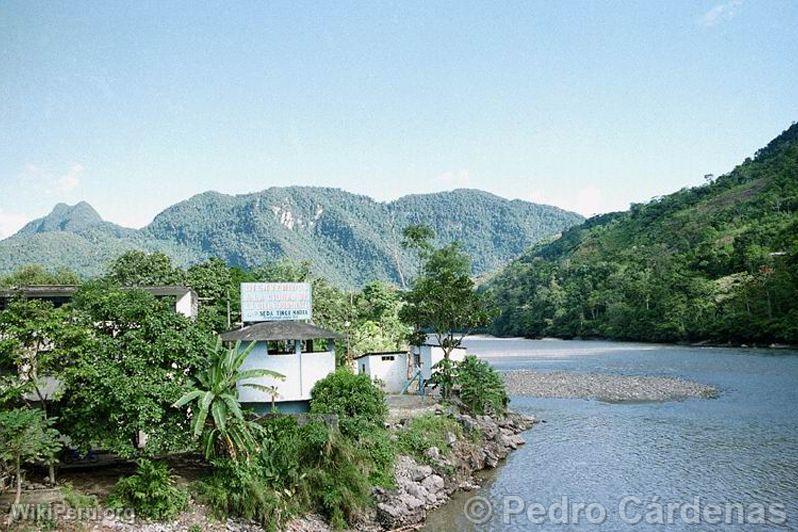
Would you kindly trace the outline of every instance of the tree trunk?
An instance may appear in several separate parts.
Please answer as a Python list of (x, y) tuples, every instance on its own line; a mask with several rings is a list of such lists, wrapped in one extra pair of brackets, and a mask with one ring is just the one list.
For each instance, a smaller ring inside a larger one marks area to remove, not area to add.
[(21, 502), (21, 471), (20, 458), (17, 454), (15, 462), (16, 484), (16, 490), (14, 504), (17, 505)]
[(51, 485), (55, 485), (55, 469), (54, 462), (53, 464), (52, 462), (48, 464), (48, 480)]

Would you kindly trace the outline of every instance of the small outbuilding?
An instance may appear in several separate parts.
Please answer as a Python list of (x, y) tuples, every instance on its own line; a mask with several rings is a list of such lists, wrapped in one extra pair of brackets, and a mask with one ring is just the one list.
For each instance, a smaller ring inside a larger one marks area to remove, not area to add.
[[(266, 369), (285, 375), (284, 381), (268, 377), (245, 380), (238, 384), (239, 401), (259, 413), (270, 413), (273, 403), (278, 410), (285, 413), (307, 412), (312, 388), (320, 380), (335, 371), (335, 340), (343, 337), (339, 334), (308, 323), (297, 321), (272, 321), (256, 323), (222, 334), (221, 340), (232, 343), (240, 340), (244, 345), (254, 341), (256, 345), (243, 364), (242, 369)], [(272, 393), (240, 385), (248, 382), (274, 388)]]
[(393, 351), (391, 352), (383, 352), (367, 353), (355, 358), (358, 374), (367, 374), (372, 381), (377, 381), (385, 393), (398, 394), (404, 390), (410, 377), (410, 368), (408, 364), (408, 351)]
[[(431, 378), (433, 371), (433, 366), (444, 359), (444, 351), (439, 345), (429, 344), (421, 344), (423, 345), (413, 347), (413, 364), (416, 371), (420, 371), (423, 379), (427, 381)], [(451, 353), (449, 358), (453, 361), (462, 362), (467, 354), (466, 348), (462, 347), (457, 347)]]
[[(356, 358), (355, 362), (358, 374), (367, 374), (371, 380), (379, 383), (384, 392), (391, 394), (403, 393), (410, 387), (411, 381), (417, 381), (419, 376), (422, 393), (426, 382), (430, 380), (434, 372), (433, 367), (444, 358), (444, 351), (440, 346), (431, 344), (424, 344), (420, 346), (414, 346), (410, 352), (401, 351), (366, 353)], [(459, 362), (463, 361), (467, 353), (466, 348), (458, 347), (451, 352), (450, 359)]]

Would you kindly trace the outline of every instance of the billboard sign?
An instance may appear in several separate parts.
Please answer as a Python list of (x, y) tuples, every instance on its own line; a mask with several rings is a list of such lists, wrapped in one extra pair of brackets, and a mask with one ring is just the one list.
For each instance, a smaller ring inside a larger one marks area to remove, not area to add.
[(241, 298), (242, 322), (280, 321), (285, 320), (309, 320), (312, 316), (312, 304), (311, 287), (309, 283), (241, 283)]

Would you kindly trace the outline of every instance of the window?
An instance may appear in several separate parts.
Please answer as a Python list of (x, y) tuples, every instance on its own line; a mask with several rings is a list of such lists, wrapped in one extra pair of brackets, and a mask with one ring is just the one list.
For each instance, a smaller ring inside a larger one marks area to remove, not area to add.
[(395, 357), (392, 355), (386, 355), (381, 357), (382, 361), (391, 361), (395, 360)]

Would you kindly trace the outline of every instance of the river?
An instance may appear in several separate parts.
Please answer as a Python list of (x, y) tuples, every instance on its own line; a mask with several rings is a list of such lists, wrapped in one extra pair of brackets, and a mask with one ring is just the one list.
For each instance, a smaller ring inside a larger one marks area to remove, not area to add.
[(678, 377), (716, 386), (718, 398), (656, 403), (612, 404), (591, 400), (512, 397), (511, 409), (545, 420), (524, 434), (528, 444), (511, 454), (503, 465), (482, 477), (481, 489), (456, 495), (448, 504), (430, 513), (425, 531), (517, 530), (798, 530), (798, 352), (781, 350), (696, 347), (589, 341), (531, 340), (475, 337), (465, 340), (469, 351), (490, 362), (498, 370), (526, 369)]

